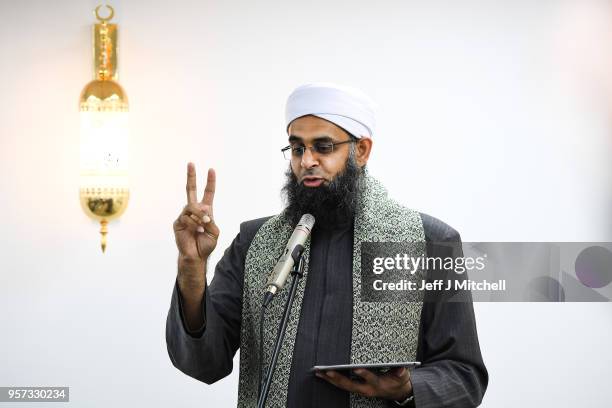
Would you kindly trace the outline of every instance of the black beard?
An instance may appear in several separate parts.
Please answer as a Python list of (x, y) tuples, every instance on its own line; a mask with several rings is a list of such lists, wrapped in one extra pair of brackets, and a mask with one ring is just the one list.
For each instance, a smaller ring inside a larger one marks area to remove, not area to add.
[(335, 177), (328, 185), (322, 184), (318, 187), (306, 187), (303, 183), (299, 183), (290, 166), (286, 173), (286, 182), (282, 189), (286, 204), (284, 215), (285, 219), (293, 226), (297, 225), (302, 215), (308, 213), (312, 214), (316, 220), (316, 225), (330, 226), (350, 220), (354, 215), (361, 183), (362, 168), (358, 167), (353, 156), (349, 156), (345, 169)]

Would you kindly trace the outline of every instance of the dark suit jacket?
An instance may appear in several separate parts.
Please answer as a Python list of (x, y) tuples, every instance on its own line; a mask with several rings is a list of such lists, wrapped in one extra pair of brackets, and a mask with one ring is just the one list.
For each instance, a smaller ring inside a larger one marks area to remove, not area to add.
[[(175, 284), (166, 326), (166, 338), (169, 355), (173, 364), (184, 373), (203, 382), (210, 384), (226, 376), (232, 371), (233, 357), (239, 346), (242, 299), (242, 283), (244, 271), (244, 260), (250, 244), (258, 229), (269, 218), (263, 218), (242, 223), (238, 234), (217, 265), (213, 279), (206, 291), (202, 307), (206, 325), (196, 332), (188, 332), (183, 322), (180, 292)], [(471, 297), (462, 302), (442, 302), (426, 296), (421, 314), (417, 360), (422, 362), (422, 366), (411, 373), (415, 405), (420, 408), (447, 407), (474, 407), (480, 404), (488, 383), (488, 374), (480, 352)], [(457, 231), (440, 220), (425, 214), (421, 214), (427, 242), (454, 242), (451, 256), (462, 256), (460, 236)], [(428, 256), (447, 256), (450, 254), (430, 253), (443, 250), (436, 246), (428, 248)]]

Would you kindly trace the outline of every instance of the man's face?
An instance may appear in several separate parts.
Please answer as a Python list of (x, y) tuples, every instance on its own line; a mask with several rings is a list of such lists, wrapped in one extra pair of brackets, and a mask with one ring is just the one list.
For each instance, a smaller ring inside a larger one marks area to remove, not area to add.
[(298, 182), (307, 187), (315, 188), (323, 184), (328, 185), (339, 174), (345, 169), (350, 150), (350, 142), (336, 146), (330, 154), (320, 154), (307, 149), (317, 142), (327, 142), (336, 143), (350, 140), (350, 136), (345, 130), (330, 122), (312, 115), (298, 118), (291, 122), (288, 130), (289, 142), (292, 147), (306, 146), (307, 148), (301, 157), (291, 157), (291, 169)]
[(332, 225), (348, 221), (354, 214), (360, 189), (361, 174), (371, 147), (371, 141), (361, 138), (357, 144), (347, 143), (334, 146), (333, 151), (325, 153), (313, 152), (308, 148), (318, 143), (339, 143), (351, 140), (350, 134), (332, 123), (314, 116), (306, 116), (294, 120), (288, 129), (290, 144), (294, 147), (306, 147), (302, 155), (292, 155), (291, 165), (286, 174), (287, 178), (283, 190), (287, 204), (284, 213), (287, 220), (295, 225), (303, 214), (312, 214), (317, 220), (317, 225)]

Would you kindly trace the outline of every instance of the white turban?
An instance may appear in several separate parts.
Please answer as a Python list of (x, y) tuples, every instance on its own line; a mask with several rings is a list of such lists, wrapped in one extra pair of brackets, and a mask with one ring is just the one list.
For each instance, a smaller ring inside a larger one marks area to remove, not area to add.
[(286, 105), (286, 130), (294, 119), (307, 115), (313, 115), (332, 122), (357, 138), (366, 137), (372, 137), (375, 125), (375, 106), (373, 101), (361, 91), (357, 89), (330, 83), (313, 83), (300, 86), (293, 91), (288, 98)]

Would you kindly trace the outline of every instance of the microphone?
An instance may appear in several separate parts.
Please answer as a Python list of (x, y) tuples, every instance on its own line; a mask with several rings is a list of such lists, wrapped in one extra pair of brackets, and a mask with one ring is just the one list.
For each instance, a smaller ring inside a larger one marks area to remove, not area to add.
[(295, 228), (288, 242), (282, 255), (278, 261), (274, 269), (272, 274), (267, 283), (267, 287), (264, 299), (264, 306), (270, 303), (275, 294), (282, 289), (295, 263), (298, 262), (304, 250), (304, 245), (311, 232), (315, 222), (315, 218), (310, 214), (304, 214)]

